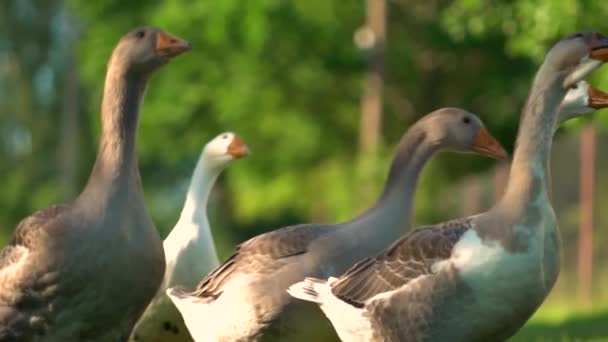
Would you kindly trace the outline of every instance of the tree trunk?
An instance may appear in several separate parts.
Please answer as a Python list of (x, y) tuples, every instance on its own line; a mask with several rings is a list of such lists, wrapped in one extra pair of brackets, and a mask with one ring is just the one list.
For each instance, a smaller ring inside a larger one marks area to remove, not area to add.
[(365, 30), (367, 30), (371, 40), (371, 44), (369, 53), (368, 68), (365, 78), (365, 87), (361, 105), (362, 109), (360, 128), (360, 145), (362, 153), (375, 153), (378, 144), (381, 127), (382, 101), (382, 96), (384, 77), (384, 60), (386, 37), (386, 5), (385, 0), (367, 0), (367, 21)]
[(481, 211), (481, 206), (482, 190), (478, 180), (474, 178), (472, 179), (468, 179), (463, 183), (462, 188), (463, 195), (462, 204), (462, 216), (467, 216), (476, 214)]
[(593, 248), (592, 236), (593, 232), (594, 203), (593, 201), (594, 191), (595, 131), (593, 126), (590, 124), (583, 129), (580, 139), (580, 215), (578, 257), (578, 278), (577, 297), (580, 304), (586, 306), (591, 305)]
[(494, 169), (494, 203), (497, 203), (502, 197), (508, 180), (510, 164), (507, 162), (500, 162)]
[(355, 41), (368, 56), (368, 68), (364, 80), (364, 92), (361, 103), (361, 113), (359, 137), (359, 148), (360, 152), (359, 165), (359, 208), (367, 206), (371, 200), (374, 188), (374, 183), (377, 170), (377, 151), (380, 135), (383, 103), (384, 61), (386, 30), (386, 0), (367, 0), (367, 21), (364, 27), (358, 30), (355, 36)]
[(75, 58), (72, 52), (67, 58), (69, 62), (65, 64), (65, 69), (63, 93), (63, 109), (61, 117), (61, 130), (60, 155), (59, 157), (61, 170), (62, 196), (64, 201), (73, 199), (77, 192), (77, 184), (79, 145), (79, 127), (78, 76)]

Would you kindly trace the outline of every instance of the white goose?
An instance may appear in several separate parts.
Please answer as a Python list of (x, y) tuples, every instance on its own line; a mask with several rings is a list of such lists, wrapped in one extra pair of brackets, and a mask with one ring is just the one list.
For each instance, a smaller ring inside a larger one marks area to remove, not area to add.
[(250, 341), (277, 333), (281, 334), (281, 339), (288, 339), (287, 334), (299, 333), (298, 328), (305, 329), (300, 322), (295, 322), (291, 312), (302, 312), (287, 305), (294, 302), (286, 291), (288, 286), (307, 276), (328, 276), (340, 274), (362, 257), (374, 255), (407, 231), (412, 200), (415, 192), (418, 174), (430, 156), (440, 150), (475, 152), (494, 157), (505, 157), (506, 153), (497, 141), (487, 132), (479, 118), (463, 110), (454, 108), (444, 108), (427, 115), (409, 129), (399, 144), (384, 191), (375, 205), (365, 212), (352, 220), (341, 224), (305, 224), (287, 227), (255, 237), (238, 246), (236, 252), (220, 266), (203, 279), (195, 292), (186, 292), (176, 289), (168, 289), (168, 294), (180, 311), (193, 338), (197, 341)]
[(135, 326), (130, 339), (134, 341), (163, 341), (167, 342), (188, 341), (192, 340), (178, 311), (166, 295), (165, 290), (171, 286), (180, 285), (190, 287), (195, 287), (202, 277), (219, 265), (218, 259), (207, 215), (207, 202), (212, 189), (218, 176), (231, 161), (248, 155), (249, 151), (247, 147), (239, 137), (230, 131), (219, 135), (205, 145), (194, 171), (180, 218), (163, 243), (166, 261), (166, 269), (164, 278), (159, 291)]
[(570, 119), (582, 116), (592, 113), (597, 110), (608, 107), (608, 94), (592, 86), (585, 80), (581, 80), (570, 87), (563, 101), (559, 111), (559, 124)]
[[(319, 304), (343, 341), (503, 341), (518, 331), (545, 299), (557, 278), (560, 262), (557, 223), (548, 196), (549, 185), (546, 173), (552, 137), (559, 116), (564, 119), (606, 104), (607, 97), (588, 90), (586, 83), (575, 83), (608, 59), (608, 39), (596, 33), (587, 32), (576, 34), (561, 41), (552, 48), (537, 74), (522, 117), (508, 185), (504, 196), (492, 209), (485, 213), (421, 228), (406, 235), (378, 256), (361, 261), (339, 278), (331, 278), (327, 281), (309, 278), (290, 287), (289, 292), (292, 296)], [(562, 114), (557, 114), (561, 101), (565, 100)], [(572, 86), (569, 96), (565, 98), (566, 92)]]

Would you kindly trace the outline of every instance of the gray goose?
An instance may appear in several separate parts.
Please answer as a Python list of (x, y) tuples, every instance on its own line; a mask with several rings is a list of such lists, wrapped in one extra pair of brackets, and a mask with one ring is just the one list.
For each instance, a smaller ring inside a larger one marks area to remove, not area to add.
[(203, 279), (193, 293), (174, 288), (166, 291), (179, 310), (193, 338), (197, 341), (250, 341), (280, 333), (282, 339), (288, 339), (286, 333), (298, 333), (299, 325), (293, 323), (291, 312), (300, 312), (286, 308), (293, 301), (286, 291), (288, 286), (308, 276), (330, 276), (342, 273), (356, 261), (379, 252), (407, 230), (413, 198), (419, 173), (429, 157), (437, 151), (446, 150), (481, 153), (487, 156), (502, 158), (506, 156), (504, 149), (487, 131), (478, 117), (461, 109), (444, 108), (427, 115), (412, 126), (401, 139), (389, 173), (384, 191), (374, 206), (352, 220), (341, 224), (304, 224), (287, 227), (257, 236), (239, 245), (235, 253), (220, 266)]
[(207, 215), (207, 201), (217, 178), (222, 171), (226, 167), (234, 160), (249, 155), (249, 149), (236, 133), (226, 132), (219, 135), (205, 145), (195, 169), (186, 197), (186, 201), (178, 221), (166, 238), (163, 243), (166, 261), (166, 271), (159, 290), (135, 326), (130, 338), (131, 341), (154, 342), (184, 342), (192, 340), (179, 312), (165, 293), (166, 289), (173, 285), (196, 286), (201, 278), (219, 265), (219, 261)]
[(148, 79), (152, 73), (172, 58), (190, 49), (189, 44), (156, 28), (141, 27), (123, 36), (114, 50), (108, 65), (101, 111), (102, 133), (96, 161), (85, 188), (72, 203), (51, 206), (22, 220), (16, 228), (11, 242), (0, 253), (0, 341), (49, 341), (126, 340), (136, 320), (158, 289), (164, 273), (164, 255), (160, 238), (145, 207), (136, 154), (136, 135), (140, 107)]
[[(606, 96), (585, 98), (590, 93), (576, 83), (608, 59), (608, 38), (594, 32), (582, 32), (563, 39), (550, 50), (536, 76), (522, 116), (508, 184), (503, 198), (491, 209), (485, 213), (420, 228), (407, 234), (376, 257), (364, 259), (339, 278), (326, 281), (309, 278), (290, 287), (289, 292), (292, 296), (319, 304), (343, 341), (503, 341), (517, 332), (542, 303), (556, 281), (560, 266), (560, 246), (556, 217), (550, 202), (547, 170), (552, 139), (558, 118), (568, 119), (581, 109), (588, 113), (587, 106), (606, 106)], [(565, 104), (565, 111), (557, 111), (570, 87), (572, 93)]]

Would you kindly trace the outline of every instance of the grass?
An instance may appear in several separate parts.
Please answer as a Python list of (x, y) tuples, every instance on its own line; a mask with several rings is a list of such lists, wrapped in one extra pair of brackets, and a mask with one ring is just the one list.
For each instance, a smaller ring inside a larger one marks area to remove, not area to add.
[(604, 307), (603, 309), (590, 312), (578, 312), (572, 309), (573, 306), (559, 305), (561, 306), (553, 306), (543, 307), (521, 331), (509, 341), (516, 342), (608, 342), (608, 308)]
[[(517, 335), (512, 338), (507, 342), (608, 342), (608, 302), (598, 300), (594, 303), (597, 308), (591, 311), (582, 309), (575, 304), (565, 300), (560, 301), (553, 299), (541, 307), (531, 320), (520, 331)], [(310, 336), (297, 336), (297, 338), (290, 338), (290, 341), (297, 342), (311, 341), (338, 342), (338, 338), (329, 330), (319, 329), (309, 329)], [(322, 323), (313, 319), (325, 318), (324, 314), (316, 316), (308, 316), (306, 320), (310, 320), (307, 326), (314, 327), (320, 327)]]

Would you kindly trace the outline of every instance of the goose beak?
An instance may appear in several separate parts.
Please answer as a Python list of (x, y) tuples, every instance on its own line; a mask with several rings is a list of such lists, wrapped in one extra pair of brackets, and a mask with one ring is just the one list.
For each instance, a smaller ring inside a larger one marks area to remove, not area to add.
[(241, 139), (241, 138), (235, 135), (232, 141), (229, 145), (227, 150), (230, 155), (235, 158), (241, 158), (249, 155), (251, 153), (250, 152), (247, 146)]
[(588, 46), (589, 50), (589, 54), (581, 60), (581, 63), (568, 75), (564, 81), (564, 88), (568, 88), (584, 78), (608, 60), (608, 37), (596, 32), (593, 32)]
[(481, 127), (478, 131), (475, 142), (473, 146), (473, 150), (479, 154), (497, 159), (505, 159), (508, 155), (506, 151), (502, 146), (489, 132), (486, 128)]
[(190, 50), (192, 48), (191, 44), (184, 40), (177, 37), (171, 35), (165, 32), (159, 31), (157, 33), (155, 50), (158, 56), (168, 58), (172, 58)]
[(590, 45), (590, 51), (591, 49), (590, 56), (591, 58), (596, 60), (602, 62), (602, 63), (608, 61), (608, 37), (605, 36), (598, 33), (592, 35), (592, 39)]
[(599, 109), (608, 107), (608, 94), (598, 89), (589, 86), (588, 89), (589, 102), (589, 106), (594, 109)]

